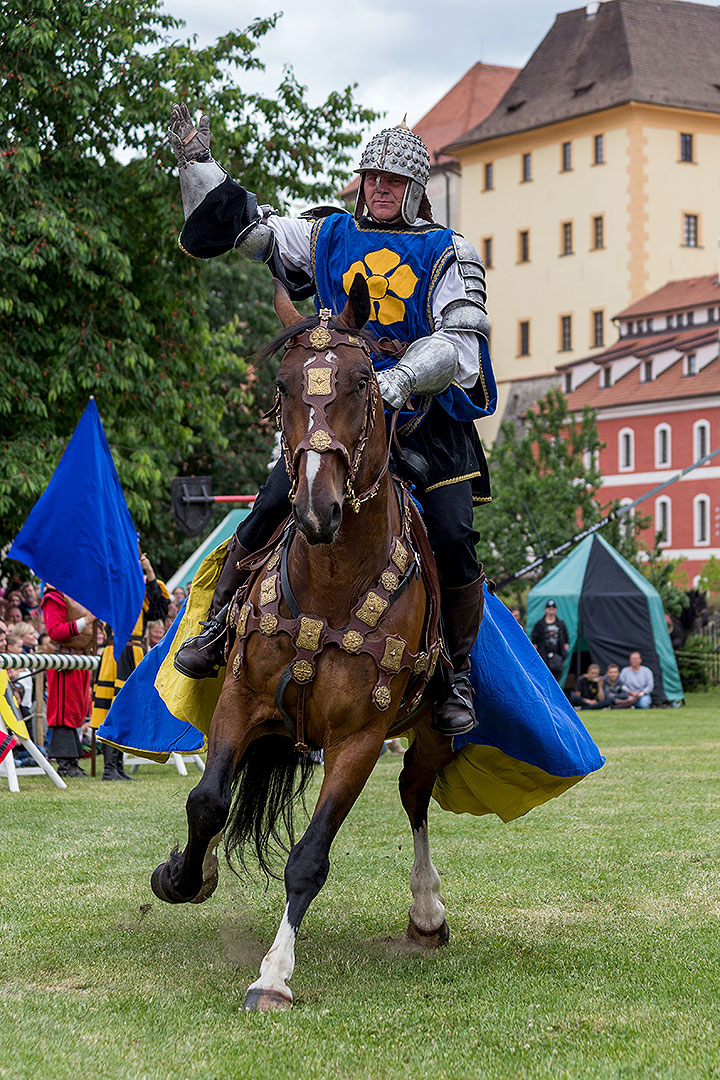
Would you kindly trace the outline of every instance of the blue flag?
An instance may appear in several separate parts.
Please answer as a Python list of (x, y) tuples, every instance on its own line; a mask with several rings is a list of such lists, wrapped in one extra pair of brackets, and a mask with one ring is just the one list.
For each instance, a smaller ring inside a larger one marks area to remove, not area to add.
[(88, 608), (96, 616), (112, 626), (119, 653), (130, 637), (142, 609), (145, 595), (144, 576), (140, 565), (137, 533), (125, 501), (95, 401), (91, 398), (46, 490), (35, 505), (10, 549), (9, 557), (25, 563), (37, 575)]

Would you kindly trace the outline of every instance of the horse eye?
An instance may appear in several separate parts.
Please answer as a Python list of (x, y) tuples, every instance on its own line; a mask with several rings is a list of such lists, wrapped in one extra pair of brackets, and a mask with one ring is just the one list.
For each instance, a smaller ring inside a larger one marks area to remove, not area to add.
[(357, 392), (363, 392), (367, 389), (369, 382), (369, 377), (363, 377), (358, 380), (355, 388)]
[(286, 384), (279, 379), (276, 383), (277, 392), (281, 396), (286, 396), (288, 392)]

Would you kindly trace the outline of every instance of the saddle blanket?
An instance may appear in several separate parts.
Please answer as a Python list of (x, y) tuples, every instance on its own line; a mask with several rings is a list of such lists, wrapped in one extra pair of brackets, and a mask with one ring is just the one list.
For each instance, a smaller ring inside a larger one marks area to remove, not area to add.
[[(470, 734), (455, 738), (453, 748), (460, 752), (438, 777), (433, 796), (444, 810), (478, 815), (494, 813), (506, 822), (559, 795), (606, 762), (573, 708), (523, 630), (506, 606), (485, 588), (485, 613), (471, 657), (478, 725)], [(178, 673), (171, 662), (178, 645), (198, 631), (200, 620), (205, 618), (226, 551), (227, 541), (206, 558), (195, 577), (188, 601), (160, 643), (150, 650), (119, 692), (97, 736), (102, 740), (127, 751), (165, 762), (171, 752), (190, 753), (206, 750), (211, 719), (223, 682), (224, 668), (216, 679), (191, 680)]]

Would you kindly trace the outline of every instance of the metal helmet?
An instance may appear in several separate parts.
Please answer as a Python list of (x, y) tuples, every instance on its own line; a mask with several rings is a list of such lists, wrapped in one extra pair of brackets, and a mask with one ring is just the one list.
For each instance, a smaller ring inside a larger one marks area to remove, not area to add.
[(363, 174), (369, 171), (385, 172), (408, 178), (400, 214), (407, 225), (415, 221), (430, 174), (430, 155), (422, 139), (409, 128), (404, 120), (399, 126), (385, 129), (371, 138), (361, 157), (359, 168), (355, 170), (361, 177), (355, 208), (355, 217), (359, 218), (364, 207)]

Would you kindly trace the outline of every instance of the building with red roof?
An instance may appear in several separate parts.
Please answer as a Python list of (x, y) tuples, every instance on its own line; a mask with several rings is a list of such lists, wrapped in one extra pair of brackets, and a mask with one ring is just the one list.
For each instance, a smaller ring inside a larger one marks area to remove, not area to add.
[[(600, 452), (599, 466), (603, 477), (600, 500), (630, 503), (720, 447), (720, 285), (717, 274), (669, 282), (628, 306), (614, 318), (620, 334), (616, 343), (602, 352), (558, 367), (570, 409), (578, 415), (586, 405), (596, 410), (599, 437), (606, 445)], [(720, 558), (720, 453), (718, 457), (694, 469), (639, 506), (637, 512), (654, 520), (644, 539), (651, 547), (656, 533), (662, 533), (661, 546), (669, 558), (680, 558), (689, 583), (694, 585), (710, 555)]]

